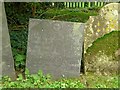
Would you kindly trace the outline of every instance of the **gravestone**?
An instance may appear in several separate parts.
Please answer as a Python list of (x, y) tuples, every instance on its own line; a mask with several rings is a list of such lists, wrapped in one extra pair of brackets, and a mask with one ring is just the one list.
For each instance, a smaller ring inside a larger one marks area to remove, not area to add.
[(2, 64), (1, 66), (2, 58), (2, 3), (0, 1), (0, 79), (2, 76)]
[[(113, 55), (108, 55), (104, 54), (104, 51), (103, 50), (99, 51), (96, 52), (98, 53), (93, 53), (93, 55), (91, 54), (86, 54), (89, 52), (86, 52), (89, 47), (93, 48), (92, 47), (92, 44), (94, 49), (94, 47), (93, 42), (97, 40), (97, 39), (102, 37), (106, 34), (113, 32), (111, 31), (116, 31), (120, 30), (119, 24), (120, 18), (119, 19), (120, 11), (120, 4), (118, 3), (111, 3), (106, 5), (100, 9), (99, 14), (98, 16), (90, 16), (89, 20), (86, 23), (85, 29), (85, 33), (84, 50), (85, 48), (84, 52), (86, 56), (85, 55), (85, 59), (86, 71), (98, 72), (98, 71), (102, 72), (100, 71), (107, 73), (113, 73), (118, 71), (118, 60), (115, 61), (113, 57)], [(105, 46), (106, 47), (108, 47), (109, 50), (111, 48), (108, 46)], [(101, 45), (103, 45), (104, 46), (104, 42), (103, 44), (101, 41)], [(106, 42), (108, 41), (110, 40), (106, 40)], [(112, 41), (111, 44), (112, 46)], [(96, 45), (99, 46), (100, 46), (100, 45)], [(117, 43), (116, 45), (118, 45)]]
[(85, 35), (85, 40), (84, 44), (85, 52), (86, 54), (86, 50), (88, 49), (88, 47), (92, 46), (92, 43), (97, 39), (105, 35), (106, 34), (111, 32), (115, 30), (120, 30), (119, 23), (120, 18), (119, 17), (120, 11), (119, 6), (120, 8), (120, 4), (118, 3), (111, 3), (106, 5), (100, 9), (99, 14), (98, 16), (90, 16), (89, 20), (86, 22), (85, 31), (85, 33), (84, 37)]
[(0, 6), (1, 13), (0, 18), (2, 22), (0, 25), (0, 26), (2, 29), (0, 31), (1, 32), (0, 35), (0, 43), (2, 47), (0, 49), (0, 54), (1, 52), (0, 59), (1, 57), (0, 66), (1, 64), (0, 71), (1, 71), (0, 74), (1, 76), (0, 77), (4, 76), (8, 76), (13, 79), (15, 79), (14, 63), (14, 61), (12, 55), (11, 47), (10, 43), (10, 39), (8, 29), (6, 16), (4, 7), (4, 3), (1, 3)]
[(80, 75), (80, 70), (82, 55), (83, 38), (84, 30), (84, 25), (86, 25), (82, 23), (66, 22), (62, 21), (46, 20), (34, 19), (30, 19), (29, 26), (28, 46), (27, 51), (27, 64), (26, 68), (28, 68), (31, 74), (37, 74), (39, 70), (42, 70), (45, 75), (48, 74), (50, 74), (54, 77), (52, 78), (69, 77), (75, 77)]

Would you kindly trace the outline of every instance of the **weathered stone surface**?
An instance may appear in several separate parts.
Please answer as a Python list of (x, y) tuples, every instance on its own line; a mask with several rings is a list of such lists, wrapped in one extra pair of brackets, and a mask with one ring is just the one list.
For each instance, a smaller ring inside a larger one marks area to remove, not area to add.
[(84, 24), (80, 23), (67, 22), (59, 21), (46, 20), (34, 19), (30, 19), (29, 26), (28, 46), (27, 57), (27, 67), (30, 71), (31, 74), (35, 74), (40, 70), (42, 70), (44, 74), (50, 74), (54, 77), (52, 78), (69, 77), (75, 77), (80, 75), (80, 70), (82, 55), (83, 36)]
[(2, 58), (2, 3), (0, 1), (0, 79), (2, 76), (2, 64), (1, 66)]
[[(88, 47), (91, 47), (93, 42), (97, 40), (99, 38), (115, 30), (120, 30), (119, 23), (120, 19), (119, 17), (120, 11), (119, 6), (120, 8), (120, 4), (116, 3), (111, 3), (109, 4), (108, 4), (102, 8), (101, 9), (98, 16), (91, 16), (86, 24), (85, 31), (85, 47), (84, 45), (85, 50), (84, 52), (86, 55), (85, 59), (86, 71), (99, 72), (103, 74), (112, 74), (118, 72), (118, 60), (115, 60), (112, 55), (107, 55), (104, 53), (100, 51), (96, 52), (93, 56), (93, 53), (89, 55), (86, 53), (86, 49), (87, 51)], [(117, 50), (115, 54), (116, 56), (118, 55), (118, 51)], [(100, 44), (104, 46), (104, 43), (100, 42), (102, 43)], [(118, 38), (117, 40), (119, 40)], [(100, 46), (99, 44), (98, 46)], [(107, 45), (106, 47), (108, 47)]]
[(93, 72), (105, 75), (109, 74), (107, 75), (114, 74), (118, 73), (118, 65), (119, 67), (118, 61), (112, 59), (114, 58), (111, 56), (109, 56), (101, 52), (102, 53), (98, 53), (93, 56), (91, 56), (91, 61), (88, 61), (87, 66), (86, 64), (87, 67), (86, 68), (88, 72)]
[(106, 34), (114, 30), (116, 30), (120, 29), (119, 27), (118, 29), (119, 22), (118, 24), (118, 19), (120, 20), (120, 18), (117, 17), (120, 15), (117, 13), (120, 13), (120, 9), (118, 8), (120, 5), (120, 4), (116, 3), (111, 3), (106, 5), (102, 8), (101, 9), (98, 16), (90, 16), (90, 17), (86, 24), (85, 29), (85, 46), (84, 44), (85, 48), (85, 54), (87, 49), (87, 48), (91, 46), (92, 46), (92, 44), (96, 39), (101, 37)]
[(120, 56), (120, 47), (119, 49), (115, 51), (115, 55), (116, 57)]
[(0, 60), (1, 58), (0, 63), (1, 67), (0, 68), (0, 72), (1, 70), (0, 75), (4, 76), (8, 76), (12, 78), (13, 80), (15, 78), (14, 63), (14, 61), (12, 55), (11, 47), (10, 43), (10, 39), (8, 29), (6, 17), (4, 6), (4, 3), (1, 3), (0, 8), (2, 9), (0, 9), (2, 14), (0, 16), (2, 23), (0, 26), (1, 27), (3, 28), (0, 30), (1, 34), (0, 32), (0, 43), (2, 47), (1, 49), (0, 47), (0, 54), (1, 52)]

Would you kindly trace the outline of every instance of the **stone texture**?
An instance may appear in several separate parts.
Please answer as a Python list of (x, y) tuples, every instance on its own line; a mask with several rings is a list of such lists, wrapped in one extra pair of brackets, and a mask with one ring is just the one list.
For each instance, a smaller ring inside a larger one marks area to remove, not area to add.
[(120, 18), (118, 18), (120, 11), (120, 9), (118, 8), (120, 5), (120, 4), (116, 3), (111, 3), (106, 5), (99, 11), (99, 15), (97, 16), (90, 16), (89, 20), (86, 22), (85, 31), (85, 46), (84, 44), (85, 52), (86, 53), (87, 48), (93, 45), (91, 44), (97, 39), (114, 30), (116, 30), (120, 29), (118, 26), (119, 25), (118, 20), (119, 19), (120, 21)]
[(118, 65), (119, 67), (118, 61), (112, 59), (114, 58), (111, 56), (109, 56), (103, 53), (98, 53), (93, 56), (91, 56), (92, 58), (91, 59), (93, 60), (89, 61), (88, 62), (86, 66), (88, 67), (86, 67), (88, 72), (93, 72), (98, 73), (99, 71), (100, 74), (107, 75), (108, 74), (109, 75), (118, 73)]
[(27, 67), (29, 70), (31, 74), (35, 74), (40, 70), (42, 70), (44, 74), (50, 74), (54, 77), (52, 78), (69, 77), (76, 77), (80, 75), (80, 70), (82, 55), (83, 36), (84, 24), (80, 23), (67, 22), (59, 21), (46, 20), (34, 19), (30, 19), (29, 26), (29, 30), (27, 54)]
[[(119, 24), (120, 18), (119, 16), (120, 12), (120, 8), (119, 10), (120, 4), (116, 3), (111, 3), (106, 5), (99, 11), (99, 15), (97, 16), (90, 16), (90, 17), (86, 24), (85, 29), (85, 36), (84, 34), (85, 38), (85, 45), (84, 47), (85, 49), (84, 53), (87, 54), (85, 58), (86, 71), (96, 72), (100, 72), (102, 74), (112, 74), (118, 72), (118, 60), (114, 60), (113, 56), (111, 55), (109, 56), (105, 54), (102, 52), (98, 52), (93, 55), (90, 54), (89, 56), (86, 52), (86, 50), (90, 47), (92, 47), (94, 41), (95, 41), (99, 38), (115, 30), (120, 30)], [(115, 53), (116, 57), (118, 56), (119, 52), (120, 51), (116, 51)], [(103, 44), (105, 43), (100, 43)]]
[(1, 49), (0, 47), (0, 52), (1, 54), (0, 59), (1, 57), (0, 63), (1, 67), (0, 68), (1, 73), (0, 71), (0, 75), (4, 76), (8, 76), (12, 78), (13, 79), (15, 79), (14, 62), (12, 55), (11, 47), (10, 43), (10, 39), (8, 29), (6, 16), (5, 12), (4, 5), (2, 2), (0, 6), (1, 10), (0, 8), (2, 14), (0, 16), (2, 23), (0, 26), (1, 27), (3, 28), (1, 29), (0, 33), (1, 31), (0, 36), (0, 43), (2, 47)]
[[(0, 61), (1, 63), (2, 61), (2, 3), (0, 1)], [(2, 66), (0, 62), (0, 78), (1, 76), (2, 78)]]

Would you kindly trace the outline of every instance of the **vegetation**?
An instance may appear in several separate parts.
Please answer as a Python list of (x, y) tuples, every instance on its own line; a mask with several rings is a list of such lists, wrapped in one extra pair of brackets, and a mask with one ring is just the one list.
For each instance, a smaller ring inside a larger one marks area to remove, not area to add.
[(68, 79), (64, 78), (57, 80), (50, 79), (53, 78), (49, 75), (44, 76), (46, 75), (42, 75), (44, 74), (40, 71), (37, 73), (39, 74), (29, 75), (28, 69), (26, 72), (27, 79), (25, 80), (23, 79), (21, 75), (19, 75), (19, 79), (18, 77), (16, 81), (10, 81), (12, 80), (8, 77), (7, 76), (3, 78), (1, 84), (3, 87), (4, 88), (118, 88), (118, 77), (116, 76), (107, 76), (95, 75), (91, 73), (87, 75), (83, 75), (79, 77), (81, 78), (73, 78), (69, 79), (71, 78)]
[[(19, 11), (17, 9), (13, 8), (14, 9), (16, 9), (14, 10), (10, 11), (8, 6), (15, 7), (16, 7), (16, 4), (15, 5), (12, 3), (6, 3), (6, 10), (8, 22), (8, 24), (10, 32), (9, 31), (10, 35), (11, 43), (13, 54), (13, 55), (15, 62), (15, 69), (18, 70), (25, 68), (25, 62), (27, 46), (28, 29), (28, 22), (30, 21), (28, 21), (30, 17), (32, 17), (31, 13), (32, 13), (31, 9), (30, 8), (33, 4), (34, 3), (25, 4), (27, 3), (22, 3), (21, 5), (27, 8), (18, 12)], [(87, 21), (89, 18), (89, 16), (93, 16), (98, 15), (98, 12), (95, 11), (97, 11), (101, 8), (100, 7), (96, 8), (98, 7), (93, 7), (93, 9), (91, 8), (82, 8), (78, 9), (80, 8), (74, 9), (64, 9), (58, 8), (60, 9), (54, 8), (49, 8), (46, 10), (44, 10), (41, 8), (37, 10), (36, 11), (34, 18), (43, 19), (50, 19), (64, 21), (79, 22), (83, 22), (83, 23)], [(19, 4), (20, 3), (17, 3), (18, 6)], [(28, 12), (29, 11), (31, 12)], [(13, 21), (15, 22), (12, 22)]]
[[(55, 8), (51, 7), (51, 4), (45, 3), (5, 3), (7, 16), (8, 23), (10, 34), (11, 43), (12, 47), (13, 54), (15, 62), (15, 66), (16, 70), (23, 69), (25, 69), (25, 62), (27, 46), (28, 26), (29, 18), (33, 17), (35, 18), (44, 19), (48, 19), (64, 21), (79, 22), (86, 22), (89, 18), (89, 16), (93, 16), (98, 15), (98, 12), (101, 7), (84, 8), (68, 9), (62, 7), (60, 8)], [(6, 88), (118, 88), (118, 76), (116, 75), (110, 76), (106, 76), (98, 75), (91, 73), (87, 73), (87, 75), (81, 75), (81, 76), (77, 78), (73, 78), (69, 79), (64, 78), (57, 80), (52, 80), (50, 75), (46, 75), (45, 77), (41, 71), (37, 73), (39, 74), (34, 75), (30, 75), (27, 69), (26, 72), (26, 80), (23, 79), (21, 75), (20, 74), (16, 81), (13, 81), (8, 77), (7, 76), (2, 78), (0, 83), (1, 87)], [(106, 35), (94, 42), (92, 47), (88, 48), (87, 53), (90, 54), (94, 54), (101, 49), (104, 50), (107, 55), (112, 54), (113, 56), (113, 52), (118, 48), (116, 39), (118, 40), (117, 32), (113, 32), (111, 33)], [(101, 45), (101, 43), (104, 43), (104, 45)], [(110, 49), (106, 48), (108, 47), (112, 48)], [(90, 58), (90, 57), (86, 55), (86, 56)]]
[(96, 13), (95, 10), (91, 10), (83, 8), (81, 9), (50, 9), (43, 13), (44, 14), (39, 14), (39, 12), (35, 13), (39, 15), (35, 17), (38, 17), (36, 18), (49, 19), (55, 20), (66, 21), (77, 22), (81, 22), (85, 23), (89, 18), (89, 16), (93, 16), (98, 15), (97, 11)]
[(87, 49), (86, 58), (89, 58), (95, 55), (100, 51), (106, 55), (108, 56), (112, 56), (115, 61), (116, 56), (115, 58), (115, 51), (119, 49), (117, 48), (120, 48), (119, 44), (118, 46), (119, 42), (118, 44), (119, 39), (118, 35), (120, 34), (120, 31), (114, 31), (112, 32), (111, 32), (107, 34), (102, 37), (98, 38), (97, 40), (93, 42), (92, 46)]
[(92, 72), (104, 75), (109, 75), (107, 76), (114, 74), (116, 74), (117, 77), (118, 71), (118, 65), (119, 59), (117, 55), (116, 57), (116, 53), (115, 55), (116, 51), (120, 48), (118, 41), (119, 41), (119, 36), (118, 36), (120, 33), (120, 31), (116, 31), (118, 30), (114, 31), (113, 31), (99, 38), (95, 41), (93, 42), (91, 47), (88, 48), (86, 53), (85, 54), (85, 62), (87, 66), (86, 67), (86, 71)]
[(16, 30), (18, 31), (12, 30), (10, 31), (10, 35), (12, 50), (15, 64), (15, 68), (18, 72), (20, 69), (24, 69), (25, 67), (25, 63), (27, 48), (27, 41), (28, 31), (25, 29), (21, 30)]
[[(83, 88), (87, 87), (87, 88), (91, 87), (96, 88), (117, 88), (118, 86), (118, 76), (116, 75), (109, 75), (105, 76), (97, 74), (89, 73), (86, 74), (88, 75), (83, 75), (79, 77), (81, 78), (67, 79), (62, 79), (53, 81), (50, 77), (51, 77), (50, 75), (44, 76), (41, 71), (36, 75), (29, 75), (28, 71), (26, 74), (27, 78), (26, 80), (22, 79), (21, 75), (15, 82), (10, 80), (11, 79), (7, 77), (3, 78), (3, 84), (1, 84), (5, 87), (9, 87), (26, 88), (30, 87), (33, 88), (69, 88)], [(113, 55), (114, 57), (114, 53), (118, 48), (118, 34), (120, 34), (120, 31), (114, 31), (110, 33), (109, 33), (98, 39), (93, 43), (92, 47), (88, 48), (87, 53), (85, 58), (92, 58), (92, 54), (93, 55), (102, 50), (107, 55)], [(12, 49), (17, 48), (14, 50), (18, 50), (19, 51), (14, 52), (16, 63), (16, 68), (18, 64), (19, 65), (24, 65), (24, 63), (22, 64), (23, 61), (25, 56), (26, 45), (25, 43), (21, 44), (19, 43), (26, 42), (25, 37), (27, 40), (27, 32), (23, 34), (22, 33), (26, 30), (22, 30), (24, 31), (20, 33), (20, 31), (14, 31), (10, 34), (14, 34), (12, 35), (11, 36), (12, 39), (14, 35), (17, 37), (19, 37), (12, 41), (13, 42), (15, 41), (14, 45), (16, 45), (17, 46)], [(25, 48), (21, 49), (24, 45)], [(24, 38), (22, 40), (22, 34)], [(20, 68), (19, 66), (18, 69)], [(33, 83), (34, 80), (34, 85)], [(13, 38), (15, 39), (15, 37)], [(102, 43), (104, 44), (101, 44)], [(109, 48), (111, 49), (108, 49)], [(39, 76), (40, 75), (42, 76)]]

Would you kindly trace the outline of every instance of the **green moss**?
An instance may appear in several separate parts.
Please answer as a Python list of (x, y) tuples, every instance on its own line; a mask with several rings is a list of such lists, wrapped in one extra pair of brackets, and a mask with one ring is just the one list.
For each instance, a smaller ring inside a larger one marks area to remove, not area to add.
[(111, 76), (105, 76), (96, 74), (96, 75), (92, 73), (88, 73), (87, 77), (86, 75), (85, 77), (88, 83), (90, 88), (117, 88), (118, 86), (118, 76), (113, 76), (115, 75)]
[(109, 33), (100, 38), (99, 38), (95, 41), (93, 42), (92, 46), (88, 48), (86, 52), (88, 52), (86, 54), (86, 58), (87, 56), (91, 56), (91, 58), (94, 54), (95, 55), (100, 51), (106, 55), (108, 56), (112, 56), (115, 57), (115, 51), (119, 49), (117, 48), (120, 48), (118, 41), (119, 39), (118, 34), (120, 34), (120, 31), (113, 31)]
[(99, 14), (97, 12), (86, 9), (50, 9), (47, 11), (43, 14), (41, 14), (43, 15), (39, 17), (38, 15), (37, 18), (48, 19), (58, 20), (63, 21), (79, 22), (81, 22), (85, 23), (89, 18), (89, 16), (95, 16)]

